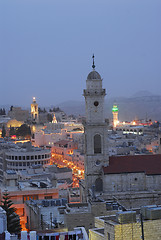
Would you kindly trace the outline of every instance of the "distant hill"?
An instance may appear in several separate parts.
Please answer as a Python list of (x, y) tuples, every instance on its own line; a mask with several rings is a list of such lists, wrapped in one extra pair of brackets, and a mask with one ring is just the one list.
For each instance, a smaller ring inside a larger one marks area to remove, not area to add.
[[(129, 98), (123, 97), (107, 98), (105, 101), (105, 113), (106, 117), (112, 119), (112, 112), (111, 110), (114, 102), (115, 103), (117, 104), (119, 109), (119, 118), (121, 121), (125, 121), (125, 120), (129, 121), (135, 119), (150, 119), (154, 120), (161, 121), (161, 96), (153, 95), (149, 93), (145, 95), (146, 92), (140, 92), (136, 94)], [(81, 101), (67, 101), (58, 105), (63, 110), (68, 114), (83, 115), (85, 115), (85, 102)]]
[[(135, 119), (150, 119), (154, 120), (161, 121), (161, 96), (159, 95), (153, 95), (152, 93), (144, 91), (141, 91), (128, 98), (126, 97), (120, 97), (110, 98), (106, 97), (105, 102), (105, 117), (111, 119), (112, 119), (112, 107), (115, 102), (118, 106), (119, 110), (119, 120), (124, 121), (129, 121)], [(58, 106), (69, 115), (72, 114), (77, 115), (75, 116), (81, 115), (85, 115), (85, 101), (76, 101), (73, 100), (64, 102), (56, 105)], [(11, 105), (1, 105), (0, 108), (4, 108), (8, 111)], [(49, 107), (44, 107), (48, 110), (49, 110)]]

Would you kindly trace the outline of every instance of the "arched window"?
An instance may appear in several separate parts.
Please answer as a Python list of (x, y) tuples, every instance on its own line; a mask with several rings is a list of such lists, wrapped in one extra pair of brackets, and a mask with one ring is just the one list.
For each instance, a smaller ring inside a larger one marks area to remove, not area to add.
[(97, 133), (94, 137), (94, 153), (101, 153), (101, 136), (98, 134)]
[(103, 182), (101, 178), (97, 178), (95, 182), (95, 190), (96, 192), (100, 192), (103, 191)]

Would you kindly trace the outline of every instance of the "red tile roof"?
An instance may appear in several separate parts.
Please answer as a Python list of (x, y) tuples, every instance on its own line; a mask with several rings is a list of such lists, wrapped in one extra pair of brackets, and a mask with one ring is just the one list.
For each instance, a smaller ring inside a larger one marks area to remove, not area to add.
[(161, 154), (157, 154), (155, 155), (140, 155), (120, 156), (113, 156), (109, 157), (109, 166), (107, 167), (103, 167), (103, 170), (104, 174), (108, 174), (125, 173), (146, 172), (144, 173), (148, 175), (161, 174)]

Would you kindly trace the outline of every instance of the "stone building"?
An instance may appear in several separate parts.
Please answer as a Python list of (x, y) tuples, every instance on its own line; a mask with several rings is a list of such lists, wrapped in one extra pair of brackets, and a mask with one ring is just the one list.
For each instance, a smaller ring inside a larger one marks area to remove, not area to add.
[(12, 119), (16, 119), (18, 121), (25, 122), (29, 117), (29, 112), (28, 110), (24, 110), (20, 108), (22, 107), (11, 107), (9, 113), (8, 111), (8, 116)]
[(107, 92), (102, 87), (102, 80), (100, 74), (95, 70), (95, 66), (93, 61), (93, 69), (88, 75), (86, 82), (86, 88), (83, 94), (85, 98), (86, 108), (86, 121), (84, 121), (85, 145), (85, 190), (86, 200), (88, 197), (88, 189), (92, 188), (94, 184), (96, 191), (102, 191), (102, 174), (101, 174), (103, 166), (108, 166), (108, 156), (107, 135), (107, 131), (108, 121), (105, 120), (104, 115), (104, 98)]
[(144, 207), (142, 210), (142, 217), (135, 211), (129, 211), (121, 212), (123, 211), (118, 212), (115, 214), (110, 216), (96, 217), (95, 220), (95, 228), (89, 230), (89, 239), (92, 240), (120, 240), (124, 239), (129, 240), (133, 239), (134, 240), (143, 239), (150, 240), (157, 239), (161, 239), (161, 230), (160, 226), (161, 222), (161, 207), (156, 207), (150, 206), (148, 207)]
[(82, 198), (82, 201), (87, 201), (92, 198), (92, 194), (94, 193), (96, 198), (100, 197), (105, 200), (111, 200), (114, 196), (126, 206), (137, 207), (142, 206), (140, 205), (159, 203), (161, 199), (160, 183), (161, 179), (161, 154), (155, 155), (141, 155), (109, 157), (108, 150), (109, 145), (107, 140), (108, 122), (104, 116), (104, 98), (107, 92), (102, 87), (102, 80), (100, 74), (95, 71), (95, 66), (93, 62), (93, 71), (89, 73), (86, 82), (86, 89), (84, 90), (84, 94), (86, 106), (86, 121), (84, 122), (85, 144), (85, 180), (80, 182), (80, 190)]
[(30, 145), (30, 143), (29, 143), (24, 146), (19, 147), (15, 145), (15, 147), (13, 148), (11, 148), (6, 151), (5, 152), (4, 168), (10, 170), (17, 170), (15, 171), (21, 170), (25, 170), (31, 166), (34, 165), (46, 165), (50, 163), (51, 153), (52, 152), (48, 149), (35, 148)]

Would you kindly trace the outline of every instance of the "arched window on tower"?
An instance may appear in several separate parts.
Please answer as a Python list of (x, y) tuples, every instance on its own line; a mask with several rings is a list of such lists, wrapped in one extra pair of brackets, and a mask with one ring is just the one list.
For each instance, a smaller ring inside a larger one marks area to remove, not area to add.
[(101, 136), (98, 134), (97, 133), (94, 137), (94, 153), (101, 153)]

